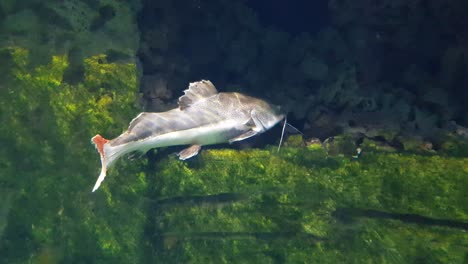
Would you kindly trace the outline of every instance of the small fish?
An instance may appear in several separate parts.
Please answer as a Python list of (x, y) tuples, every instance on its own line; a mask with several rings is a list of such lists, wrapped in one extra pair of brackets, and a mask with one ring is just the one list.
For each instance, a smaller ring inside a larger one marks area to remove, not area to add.
[(189, 84), (189, 88), (184, 91), (184, 95), (179, 98), (178, 103), (179, 107), (165, 112), (154, 113), (150, 112), (143, 112), (131, 121), (127, 131), (116, 138), (109, 140), (98, 134), (91, 139), (100, 155), (101, 163), (101, 172), (92, 191), (97, 190), (106, 176), (106, 170), (120, 157), (125, 154), (136, 151), (144, 153), (153, 148), (180, 145), (191, 145), (178, 153), (179, 159), (184, 160), (197, 155), (203, 145), (240, 141), (264, 132), (271, 128), (286, 117), (278, 107), (259, 99), (238, 93), (219, 93), (211, 82), (207, 80), (203, 80)]

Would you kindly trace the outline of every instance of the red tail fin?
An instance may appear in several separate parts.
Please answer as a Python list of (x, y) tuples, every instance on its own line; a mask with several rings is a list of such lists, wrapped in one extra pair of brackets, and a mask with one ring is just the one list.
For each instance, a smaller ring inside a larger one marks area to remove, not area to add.
[(104, 138), (99, 134), (98, 134), (91, 139), (101, 156), (104, 156), (104, 143), (105, 145), (108, 141), (108, 140)]
[(100, 155), (101, 163), (101, 172), (94, 187), (92, 191), (94, 192), (97, 188), (98, 189), (101, 183), (104, 179), (106, 175), (106, 171), (107, 167), (105, 154), (104, 149), (104, 145), (110, 141), (106, 139), (101, 136), (101, 135), (98, 134), (91, 139), (91, 140), (94, 144)]

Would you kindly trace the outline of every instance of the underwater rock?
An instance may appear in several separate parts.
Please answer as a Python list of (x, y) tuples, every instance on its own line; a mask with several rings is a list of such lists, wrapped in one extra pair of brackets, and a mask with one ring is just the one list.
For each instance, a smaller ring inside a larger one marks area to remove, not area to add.
[(328, 67), (326, 64), (315, 57), (311, 56), (307, 56), (302, 62), (300, 67), (306, 79), (309, 79), (319, 81), (323, 81), (327, 78), (328, 72)]
[(448, 125), (448, 129), (451, 129), (455, 134), (463, 137), (468, 139), (468, 128), (457, 124), (455, 121), (450, 121)]
[(351, 52), (349, 43), (346, 42), (345, 38), (341, 32), (337, 28), (329, 26), (321, 30), (317, 35), (316, 39), (316, 43), (314, 46), (317, 50), (317, 54), (322, 55), (327, 64), (334, 64), (338, 63), (342, 60), (349, 58)]
[(317, 100), (325, 105), (336, 109), (340, 109), (344, 107), (351, 107), (355, 106), (360, 102), (362, 97), (359, 92), (360, 88), (359, 84), (356, 79), (356, 69), (352, 66), (346, 65), (342, 65), (333, 73), (334, 77), (331, 82), (324, 85), (319, 88), (317, 96)]
[(284, 146), (287, 147), (302, 147), (306, 146), (306, 144), (302, 136), (303, 135), (291, 135), (287, 137), (287, 138), (284, 142)]
[(139, 32), (136, 24), (137, 0), (131, 5), (123, 2), (93, 1), (65, 0), (67, 1), (48, 1), (34, 4), (34, 9), (28, 8), (28, 3), (10, 10), (13, 13), (7, 13), (3, 25), (3, 30), (0, 34), (1, 39), (0, 46), (14, 45), (29, 49), (34, 56), (44, 58), (41, 62), (43, 63), (45, 58), (58, 54), (66, 54), (74, 49), (76, 54), (80, 54), (80, 59), (90, 56), (103, 53), (116, 54), (126, 59), (132, 59), (137, 49), (139, 41)]
[(438, 150), (440, 153), (453, 156), (462, 157), (468, 157), (468, 138), (464, 136), (456, 135), (458, 134), (446, 133), (448, 134), (443, 134), (438, 137), (434, 140)]
[(429, 112), (430, 111), (425, 111), (417, 107), (413, 107), (411, 116), (409, 121), (405, 125), (405, 129), (409, 129), (417, 134), (424, 135), (430, 135), (438, 132), (438, 128), (439, 118), (437, 114)]
[(330, 155), (336, 156), (337, 155), (342, 155), (351, 156), (355, 154), (358, 147), (356, 144), (356, 139), (354, 135), (348, 134), (350, 135), (342, 135), (330, 137), (324, 140), (322, 144), (323, 147), (327, 152)]
[(8, 34), (18, 35), (19, 34), (27, 34), (35, 31), (39, 31), (40, 29), (39, 19), (37, 15), (30, 9), (25, 9), (18, 12), (9, 15), (5, 18), (3, 22), (2, 29)]
[(172, 98), (172, 92), (168, 89), (167, 84), (167, 80), (161, 75), (143, 75), (141, 82), (141, 87), (140, 89), (143, 95), (142, 99), (145, 106), (145, 111), (150, 112), (158, 112), (165, 111), (169, 108), (168, 104), (168, 100)]
[(423, 139), (422, 137), (418, 136), (401, 136), (399, 137), (398, 138), (398, 142), (402, 144), (403, 148), (403, 150), (410, 152), (419, 153), (427, 153), (434, 152), (433, 147), (433, 143)]
[(319, 149), (323, 147), (322, 144), (321, 140), (317, 138), (310, 138), (305, 141), (305, 143), (307, 148), (312, 150)]
[[(422, 155), (364, 148), (360, 157), (352, 157), (357, 149), (350, 148), (351, 155), (326, 153), (320, 148), (291, 148), (285, 147), (277, 154), (263, 150), (208, 150), (201, 154), (201, 160), (191, 164), (182, 163), (171, 157), (158, 164), (159, 186), (153, 188), (161, 199), (175, 201), (168, 206), (159, 207), (158, 215), (151, 226), (160, 232), (160, 242), (167, 246), (165, 251), (157, 251), (157, 258), (161, 260), (177, 257), (197, 262), (207, 256), (211, 259), (242, 259), (246, 262), (256, 257), (255, 262), (274, 259), (279, 255), (287, 262), (313, 263), (319, 259), (324, 262), (345, 263), (350, 256), (371, 261), (377, 254), (381, 260), (404, 263), (421, 258), (437, 262), (445, 262), (449, 259), (457, 263), (462, 263), (466, 253), (458, 241), (465, 241), (468, 215), (464, 199), (467, 182), (462, 180), (466, 175), (466, 158), (456, 158), (431, 155)], [(440, 251), (440, 243), (446, 245), (440, 254), (428, 254), (413, 248), (425, 248), (431, 252)], [(223, 243), (223, 249), (212, 252), (212, 245)], [(333, 144), (347, 145), (345, 138), (337, 139)], [(191, 202), (195, 199), (209, 201), (202, 204)], [(219, 200), (220, 193), (232, 200)], [(436, 238), (438, 243), (428, 243)], [(270, 252), (276, 252), (275, 257), (270, 256)]]

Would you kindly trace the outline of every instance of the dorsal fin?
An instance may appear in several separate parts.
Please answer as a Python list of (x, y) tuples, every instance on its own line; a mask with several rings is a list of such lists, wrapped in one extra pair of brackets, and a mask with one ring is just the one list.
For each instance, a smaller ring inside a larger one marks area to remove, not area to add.
[(184, 91), (185, 95), (184, 95), (180, 97), (178, 102), (180, 110), (183, 110), (188, 107), (193, 103), (201, 99), (217, 94), (217, 91), (214, 85), (208, 80), (200, 80), (202, 81), (194, 82), (189, 84), (189, 88)]

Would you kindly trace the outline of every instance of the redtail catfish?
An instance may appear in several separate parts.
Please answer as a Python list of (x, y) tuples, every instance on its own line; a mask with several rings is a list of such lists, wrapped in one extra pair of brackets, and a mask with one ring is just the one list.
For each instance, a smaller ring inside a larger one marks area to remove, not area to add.
[(197, 155), (203, 145), (240, 141), (264, 132), (272, 127), (285, 118), (285, 115), (281, 113), (278, 107), (259, 99), (238, 93), (218, 93), (215, 87), (210, 81), (203, 80), (198, 82), (190, 83), (189, 87), (178, 100), (179, 107), (165, 112), (143, 112), (131, 121), (127, 131), (115, 138), (110, 140), (104, 138), (99, 134), (93, 137), (92, 141), (100, 154), (101, 162), (101, 172), (94, 187), (93, 192), (98, 189), (106, 175), (106, 170), (120, 157), (125, 154), (136, 151), (144, 153), (153, 148), (180, 145), (190, 145), (178, 153), (179, 159), (184, 160)]

